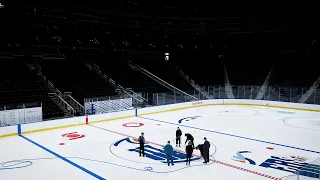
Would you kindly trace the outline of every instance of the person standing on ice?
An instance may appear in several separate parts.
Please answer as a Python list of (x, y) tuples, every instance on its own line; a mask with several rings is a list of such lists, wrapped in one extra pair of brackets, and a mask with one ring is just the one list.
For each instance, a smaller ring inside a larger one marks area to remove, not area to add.
[(140, 145), (139, 154), (140, 158), (141, 156), (142, 153), (143, 157), (145, 156), (144, 150), (144, 146), (145, 142), (144, 134), (142, 131), (141, 135), (138, 140)]
[(203, 154), (204, 162), (202, 163), (208, 163), (209, 161), (209, 151), (210, 145), (209, 140), (208, 142), (206, 137), (204, 137), (205, 143), (204, 141), (203, 148)]
[(203, 144), (199, 144), (199, 145), (195, 147), (195, 149), (200, 151), (202, 158), (203, 156)]
[(186, 145), (187, 141), (191, 141), (193, 149), (194, 147), (194, 137), (189, 133), (185, 133), (186, 139), (185, 143)]
[(167, 145), (164, 146), (164, 151), (166, 155), (168, 166), (170, 165), (170, 160), (171, 162), (171, 164), (174, 165), (173, 160), (173, 148), (170, 144), (170, 140), (169, 142), (168, 140)]
[(189, 164), (190, 166), (190, 163), (193, 151), (194, 147), (193, 149), (191, 141), (189, 141), (187, 146), (186, 147), (186, 153), (187, 157), (186, 164), (187, 166)]
[(179, 126), (176, 131), (176, 148), (178, 145), (178, 143), (180, 148), (181, 140), (182, 132), (179, 128)]

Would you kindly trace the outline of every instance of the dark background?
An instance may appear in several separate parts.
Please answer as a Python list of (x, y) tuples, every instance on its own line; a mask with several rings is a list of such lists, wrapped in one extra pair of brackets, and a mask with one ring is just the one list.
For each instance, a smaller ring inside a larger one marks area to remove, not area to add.
[[(6, 7), (0, 10), (1, 31), (0, 50), (0, 57), (12, 57), (16, 61), (30, 64), (41, 63), (53, 80), (67, 65), (49, 64), (58, 61), (56, 57), (63, 57), (62, 61), (70, 66), (74, 75), (82, 72), (76, 68), (78, 63), (90, 61), (100, 64), (107, 74), (112, 74), (115, 79), (130, 87), (134, 87), (138, 91), (144, 91), (150, 93), (167, 91), (146, 79), (127, 70), (127, 63), (132, 62), (147, 67), (154, 73), (175, 84), (179, 88), (186, 90), (191, 87), (175, 79), (176, 74), (170, 68), (178, 66), (200, 85), (225, 85), (225, 67), (232, 85), (262, 85), (268, 73), (272, 70), (272, 76), (269, 85), (274, 86), (303, 87), (308, 89), (319, 76), (319, 23), (316, 15), (291, 13), (284, 12), (276, 14), (275, 9), (269, 9), (267, 14), (262, 11), (265, 6), (253, 9), (261, 13), (254, 13), (248, 9), (252, 8), (246, 5), (232, 7), (209, 1), (156, 1), (134, 0), (100, 1), (93, 0), (87, 1), (57, 0), (53, 1), (0, 1)], [(66, 88), (71, 81), (67, 79), (56, 79), (56, 84), (61, 83), (61, 89)], [(114, 94), (113, 90), (109, 91), (104, 91), (106, 87), (101, 87), (100, 95), (107, 95)], [(79, 100), (96, 94), (90, 94), (91, 90), (84, 94), (78, 94)], [(170, 59), (167, 63), (164, 59), (164, 53), (170, 53)], [(2, 79), (6, 80), (11, 78), (7, 73), (3, 73)]]

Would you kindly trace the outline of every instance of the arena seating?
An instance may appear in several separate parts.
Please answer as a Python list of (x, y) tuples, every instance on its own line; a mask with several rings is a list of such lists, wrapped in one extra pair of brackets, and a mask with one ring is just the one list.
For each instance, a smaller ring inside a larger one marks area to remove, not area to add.
[(238, 62), (230, 60), (230, 61), (226, 63), (226, 66), (229, 80), (232, 85), (255, 85), (259, 86), (263, 84), (272, 66), (272, 62), (268, 61), (258, 61), (254, 62), (249, 60), (245, 62), (243, 61), (238, 61)]
[[(291, 55), (284, 55), (280, 57), (279, 56), (276, 63), (274, 71), (273, 76), (271, 79), (271, 85), (287, 86), (292, 87), (292, 86), (297, 87), (304, 87), (309, 88), (313, 83), (319, 76), (319, 71), (317, 66), (316, 63), (312, 63), (317, 59), (313, 60), (305, 56), (303, 61), (300, 57), (295, 57)], [(317, 56), (312, 57), (316, 58)]]
[(131, 88), (136, 92), (165, 92), (170, 91), (140, 72), (136, 71), (134, 71), (128, 66), (128, 62), (126, 58), (129, 58), (126, 55), (118, 53), (110, 53), (110, 55), (108, 56), (92, 57), (88, 57), (88, 60), (90, 60), (99, 66), (104, 73), (110, 78), (114, 80), (115, 80), (116, 84), (120, 84), (122, 86), (126, 88)]
[(96, 97), (107, 96), (115, 95), (114, 89), (107, 83), (101, 78), (97, 76), (94, 72), (90, 72), (83, 63), (77, 62), (57, 61), (59, 62), (45, 62), (44, 61), (37, 63), (41, 66), (43, 74), (54, 84), (55, 88), (57, 88), (62, 92), (72, 92), (72, 95), (79, 103), (84, 104), (84, 98)]
[(223, 66), (222, 62), (217, 59), (218, 58), (211, 55), (206, 56), (206, 54), (200, 53), (193, 54), (187, 53), (182, 53), (180, 54), (172, 57), (173, 61), (176, 61), (176, 64), (181, 70), (198, 84), (202, 86), (205, 85), (224, 85), (224, 75)]
[(43, 115), (44, 119), (48, 118), (57, 117), (61, 117), (65, 114), (49, 99), (48, 95), (49, 91), (40, 80), (37, 75), (29, 71), (27, 66), (23, 62), (17, 61), (13, 59), (5, 60), (0, 60), (1, 67), (5, 67), (0, 71), (0, 106), (3, 110), (5, 105), (7, 109), (22, 108), (24, 103), (26, 108), (35, 103), (38, 107), (42, 102), (43, 111)]
[(154, 59), (152, 60), (144, 60), (136, 61), (136, 65), (137, 64), (143, 68), (150, 72), (156, 76), (177, 88), (183, 90), (191, 90), (194, 88), (181, 77), (176, 69), (176, 66), (170, 61), (166, 61), (163, 59)]

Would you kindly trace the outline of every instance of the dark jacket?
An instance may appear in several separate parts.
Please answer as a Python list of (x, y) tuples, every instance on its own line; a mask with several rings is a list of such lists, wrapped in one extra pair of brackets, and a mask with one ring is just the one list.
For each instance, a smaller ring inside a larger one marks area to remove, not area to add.
[(182, 133), (182, 132), (179, 128), (176, 132), (176, 137), (181, 137)]
[(140, 136), (138, 140), (140, 144), (141, 145), (145, 144), (145, 138), (141, 136)]
[(209, 151), (210, 145), (209, 141), (205, 141), (203, 145), (203, 151), (205, 152)]
[(196, 150), (200, 150), (201, 156), (203, 156), (203, 146), (205, 145), (201, 144), (198, 144), (200, 145), (196, 146)]
[(186, 148), (186, 153), (188, 154), (192, 154), (193, 153), (193, 149), (195, 149), (191, 146), (193, 145), (187, 145)]
[(193, 141), (194, 139), (192, 135), (190, 134), (186, 134), (187, 137), (185, 143), (189, 140)]
[(173, 147), (169, 144), (168, 144), (164, 146), (164, 151), (167, 156), (172, 156), (173, 154)]

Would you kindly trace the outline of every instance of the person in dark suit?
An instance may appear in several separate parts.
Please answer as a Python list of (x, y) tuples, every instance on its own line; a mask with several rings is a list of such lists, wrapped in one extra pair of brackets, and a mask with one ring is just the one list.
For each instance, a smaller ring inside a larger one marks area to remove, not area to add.
[(181, 140), (182, 132), (179, 128), (179, 126), (176, 131), (176, 147), (179, 145), (180, 148)]
[(191, 141), (193, 149), (194, 147), (194, 137), (189, 133), (185, 133), (186, 139), (185, 143), (186, 145), (187, 141)]
[(200, 151), (202, 158), (203, 156), (203, 144), (198, 144), (200, 145), (197, 145), (195, 149)]
[(145, 156), (144, 150), (144, 146), (145, 142), (144, 134), (142, 131), (141, 135), (138, 140), (140, 145), (139, 154), (140, 158), (141, 156), (142, 153), (143, 157)]
[(194, 149), (192, 145), (191, 141), (189, 141), (187, 146), (186, 147), (186, 156), (187, 154), (186, 165), (188, 165), (189, 164), (190, 166), (191, 156), (192, 158), (193, 149)]
[(209, 151), (210, 145), (209, 140), (208, 142), (206, 137), (204, 137), (205, 143), (204, 141), (203, 148), (203, 154), (204, 162), (202, 163), (208, 163), (209, 161)]

